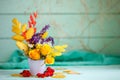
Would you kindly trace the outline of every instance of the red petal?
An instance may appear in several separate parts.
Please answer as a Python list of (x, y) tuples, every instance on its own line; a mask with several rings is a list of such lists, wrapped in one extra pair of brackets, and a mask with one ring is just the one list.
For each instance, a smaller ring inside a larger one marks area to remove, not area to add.
[(37, 12), (37, 11), (33, 13), (34, 17), (37, 18), (37, 14), (38, 16)]
[(29, 28), (33, 27), (32, 26), (31, 22), (29, 20), (28, 22)]
[(34, 28), (34, 33), (36, 33), (36, 28)]
[(36, 21), (34, 21), (32, 23), (34, 27), (36, 25)]
[(35, 20), (34, 19), (32, 15), (30, 15), (30, 18), (31, 22)]

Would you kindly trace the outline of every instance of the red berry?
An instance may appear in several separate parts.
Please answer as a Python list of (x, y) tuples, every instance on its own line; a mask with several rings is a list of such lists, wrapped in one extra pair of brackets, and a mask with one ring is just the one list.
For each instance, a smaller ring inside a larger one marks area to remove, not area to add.
[(23, 72), (19, 73), (24, 77), (30, 77), (31, 76), (31, 72), (30, 74), (29, 70), (23, 70)]
[(37, 77), (41, 77), (42, 74), (41, 73), (37, 73), (36, 77), (37, 75)]
[(48, 66), (46, 70), (43, 74), (39, 73), (35, 76), (42, 78), (46, 77), (53, 76), (54, 72), (54, 69), (53, 69), (49, 67)]
[(47, 67), (47, 71), (51, 70), (51, 68), (49, 67)]
[(49, 76), (48, 72), (45, 72), (44, 74), (47, 78)]
[(54, 72), (54, 69), (51, 69), (51, 72)]
[(44, 78), (46, 76), (43, 74), (41, 74), (41, 78)]

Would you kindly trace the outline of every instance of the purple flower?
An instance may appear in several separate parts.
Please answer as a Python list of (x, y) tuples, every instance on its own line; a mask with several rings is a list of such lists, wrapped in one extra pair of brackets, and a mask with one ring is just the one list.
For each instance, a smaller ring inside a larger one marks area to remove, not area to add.
[(54, 45), (54, 38), (49, 36), (45, 41), (46, 42), (51, 42), (52, 45)]
[(36, 33), (36, 35), (35, 33), (29, 41), (29, 43), (34, 44), (38, 43), (41, 37), (39, 33)]
[(41, 29), (43, 30), (39, 31), (41, 32), (39, 33), (34, 34), (30, 40), (29, 41), (30, 44), (34, 44), (39, 43), (43, 44), (45, 42), (51, 42), (52, 46), (54, 43), (54, 39), (53, 38), (49, 36), (48, 38), (44, 39), (41, 37), (49, 28), (50, 26), (49, 25), (45, 25), (45, 27)]
[(42, 34), (46, 32), (49, 28), (50, 26), (49, 25), (45, 25), (44, 29), (43, 27), (42, 30), (41, 29), (40, 34)]

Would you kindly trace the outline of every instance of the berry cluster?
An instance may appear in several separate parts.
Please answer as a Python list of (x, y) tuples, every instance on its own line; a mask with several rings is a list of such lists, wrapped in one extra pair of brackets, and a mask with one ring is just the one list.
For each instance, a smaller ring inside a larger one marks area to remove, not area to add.
[[(37, 73), (36, 75), (38, 78), (42, 78), (46, 77), (53, 76), (54, 72), (54, 69), (53, 69), (49, 67), (48, 66), (46, 70), (42, 75), (41, 73)], [(32, 76), (32, 75), (29, 70), (23, 70), (20, 74), (24, 77), (28, 77)]]
[(23, 72), (19, 73), (24, 77), (30, 77), (31, 75), (30, 71), (28, 70), (23, 70)]
[(36, 76), (40, 78), (49, 77), (49, 76), (53, 76), (54, 72), (54, 69), (53, 69), (49, 67), (48, 66), (46, 70), (43, 74), (39, 73), (36, 75)]

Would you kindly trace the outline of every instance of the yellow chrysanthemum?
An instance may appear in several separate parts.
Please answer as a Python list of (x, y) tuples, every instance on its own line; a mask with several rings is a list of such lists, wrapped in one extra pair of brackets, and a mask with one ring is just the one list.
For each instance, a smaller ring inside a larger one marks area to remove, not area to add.
[(42, 55), (46, 56), (47, 55), (52, 51), (52, 50), (51, 46), (47, 44), (43, 44), (40, 50)]
[(53, 57), (49, 56), (47, 56), (45, 60), (45, 63), (48, 64), (54, 64), (55, 59)]
[(29, 52), (29, 56), (31, 59), (36, 60), (40, 59), (40, 54), (38, 50), (36, 49), (31, 50)]
[(42, 36), (43, 40), (44, 39), (48, 36), (48, 32), (45, 32)]

